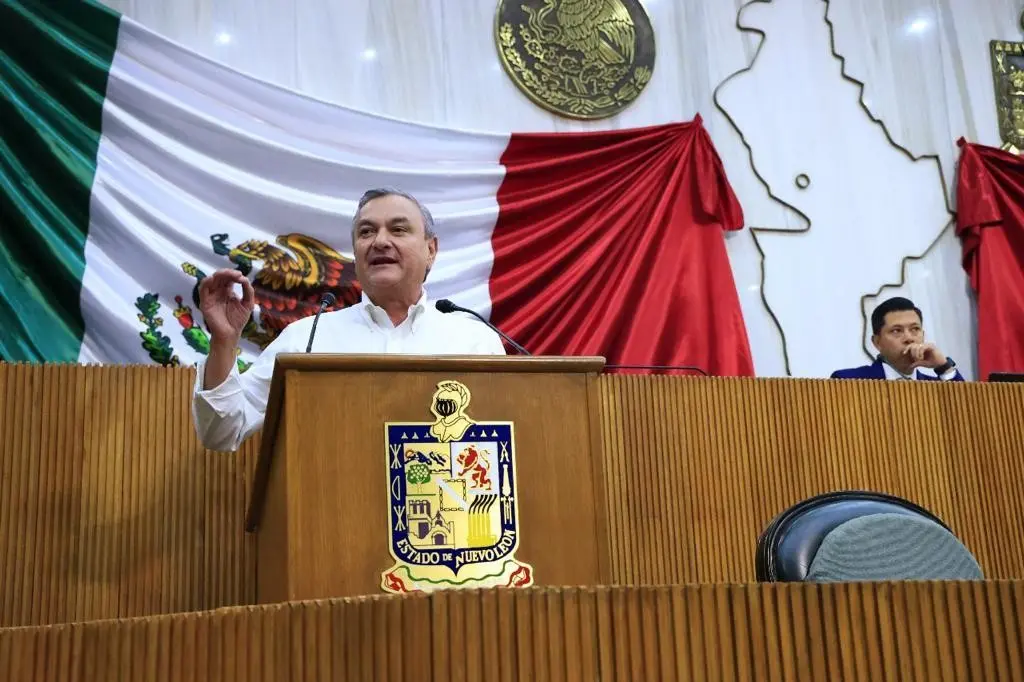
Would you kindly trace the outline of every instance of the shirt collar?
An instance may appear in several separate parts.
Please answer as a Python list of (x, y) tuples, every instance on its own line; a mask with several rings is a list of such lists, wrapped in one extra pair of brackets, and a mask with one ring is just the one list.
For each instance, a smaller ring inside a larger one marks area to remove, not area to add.
[[(361, 295), (360, 308), (368, 321), (377, 326), (387, 329), (394, 328), (389, 316), (383, 308), (375, 304), (363, 290)], [(425, 289), (421, 289), (421, 296), (415, 304), (409, 307), (407, 320), (411, 327), (415, 325), (428, 307), (428, 299)]]
[(910, 375), (905, 375), (900, 372), (889, 364), (883, 360), (881, 363), (887, 380), (917, 380), (917, 373), (914, 369)]

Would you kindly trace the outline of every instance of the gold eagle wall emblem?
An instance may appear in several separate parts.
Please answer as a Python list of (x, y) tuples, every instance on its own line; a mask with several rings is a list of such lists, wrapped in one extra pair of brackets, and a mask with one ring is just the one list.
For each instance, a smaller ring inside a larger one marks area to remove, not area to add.
[(653, 29), (645, 10), (636, 0), (500, 0), (496, 14), (495, 37), (500, 58), (505, 70), (518, 88), (539, 106), (562, 116), (580, 119), (598, 119), (614, 115), (636, 100), (652, 77), (655, 59), (655, 45)]
[(1024, 148), (1024, 43), (1020, 42), (993, 40), (990, 44), (990, 50), (999, 130), (1004, 149), (1017, 153)]

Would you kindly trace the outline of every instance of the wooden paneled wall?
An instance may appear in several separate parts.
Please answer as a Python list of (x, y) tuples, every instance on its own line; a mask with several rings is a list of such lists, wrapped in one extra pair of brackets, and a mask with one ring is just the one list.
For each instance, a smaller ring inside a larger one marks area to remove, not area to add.
[(754, 542), (773, 516), (806, 497), (839, 489), (867, 489), (898, 495), (920, 504), (942, 518), (977, 557), (987, 578), (1024, 578), (1024, 384), (931, 384), (912, 382), (714, 379), (700, 380), (665, 377), (618, 376), (601, 378), (601, 393), (613, 571), (616, 584), (665, 584), (754, 580)]
[(94, 680), (162, 680), (166, 682), (271, 680), (282, 682), (325, 680), (542, 682), (559, 681), (734, 680), (738, 681), (819, 680), (918, 682), (1024, 680), (1024, 586), (1020, 582), (704, 586), (595, 589), (492, 591), (313, 602), (50, 627), (0, 630), (0, 679), (16, 682), (82, 682)]
[(195, 370), (148, 367), (0, 364), (0, 625), (27, 625), (195, 610), (248, 603), (252, 583), (254, 549), (242, 531), (242, 516), (248, 491), (248, 470), (255, 462), (255, 442), (236, 455), (206, 452), (198, 443), (192, 426), (189, 397)]
[[(754, 542), (773, 515), (804, 497), (836, 488), (870, 488), (906, 496), (942, 516), (978, 557), (989, 578), (1024, 578), (1024, 385), (929, 386), (903, 383), (606, 376), (596, 383), (602, 411), (614, 583), (668, 584), (753, 581)], [(0, 626), (40, 624), (207, 609), (253, 601), (255, 548), (242, 529), (258, 438), (233, 454), (205, 452), (195, 438), (189, 409), (194, 370), (186, 368), (0, 365)]]

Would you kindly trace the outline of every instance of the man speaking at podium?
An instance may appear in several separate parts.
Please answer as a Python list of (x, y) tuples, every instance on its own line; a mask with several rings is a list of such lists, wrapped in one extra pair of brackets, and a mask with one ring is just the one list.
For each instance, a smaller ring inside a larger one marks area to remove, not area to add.
[[(363, 290), (359, 304), (320, 315), (313, 346), (316, 351), (328, 353), (444, 355), (498, 355), (506, 352), (499, 336), (485, 325), (471, 318), (441, 313), (428, 301), (422, 286), (437, 254), (438, 243), (431, 214), (417, 199), (399, 190), (377, 189), (367, 191), (360, 199), (351, 228), (356, 276)], [(276, 354), (306, 351), (313, 329), (313, 316), (302, 318), (287, 326), (243, 375), (236, 367), (236, 352), (243, 329), (254, 309), (254, 290), (248, 279), (238, 270), (224, 269), (205, 278), (200, 285), (200, 307), (211, 336), (209, 356), (198, 367), (192, 405), (195, 428), (202, 444), (212, 450), (233, 451), (263, 424)], [(242, 287), (241, 299), (234, 293), (236, 284)]]

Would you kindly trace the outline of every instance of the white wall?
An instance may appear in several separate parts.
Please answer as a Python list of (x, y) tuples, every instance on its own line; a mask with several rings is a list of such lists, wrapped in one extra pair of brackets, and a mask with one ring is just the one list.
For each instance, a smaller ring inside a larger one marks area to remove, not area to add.
[[(879, 296), (909, 295), (924, 309), (926, 332), (973, 377), (975, 337), (970, 297), (951, 226), (957, 137), (999, 146), (987, 41), (1020, 39), (1020, 2), (1013, 0), (756, 0), (745, 6), (736, 0), (644, 0), (656, 33), (657, 59), (653, 78), (637, 102), (616, 118), (595, 122), (570, 121), (549, 115), (517, 91), (500, 67), (492, 36), (497, 0), (107, 0), (109, 5), (174, 40), (247, 73), (321, 99), (395, 117), (465, 129), (496, 131), (553, 131), (630, 127), (703, 117), (746, 213), (748, 229), (728, 237), (729, 249), (759, 375), (819, 376), (867, 360), (864, 317)], [(793, 181), (800, 172), (809, 175), (811, 186), (801, 191)]]

